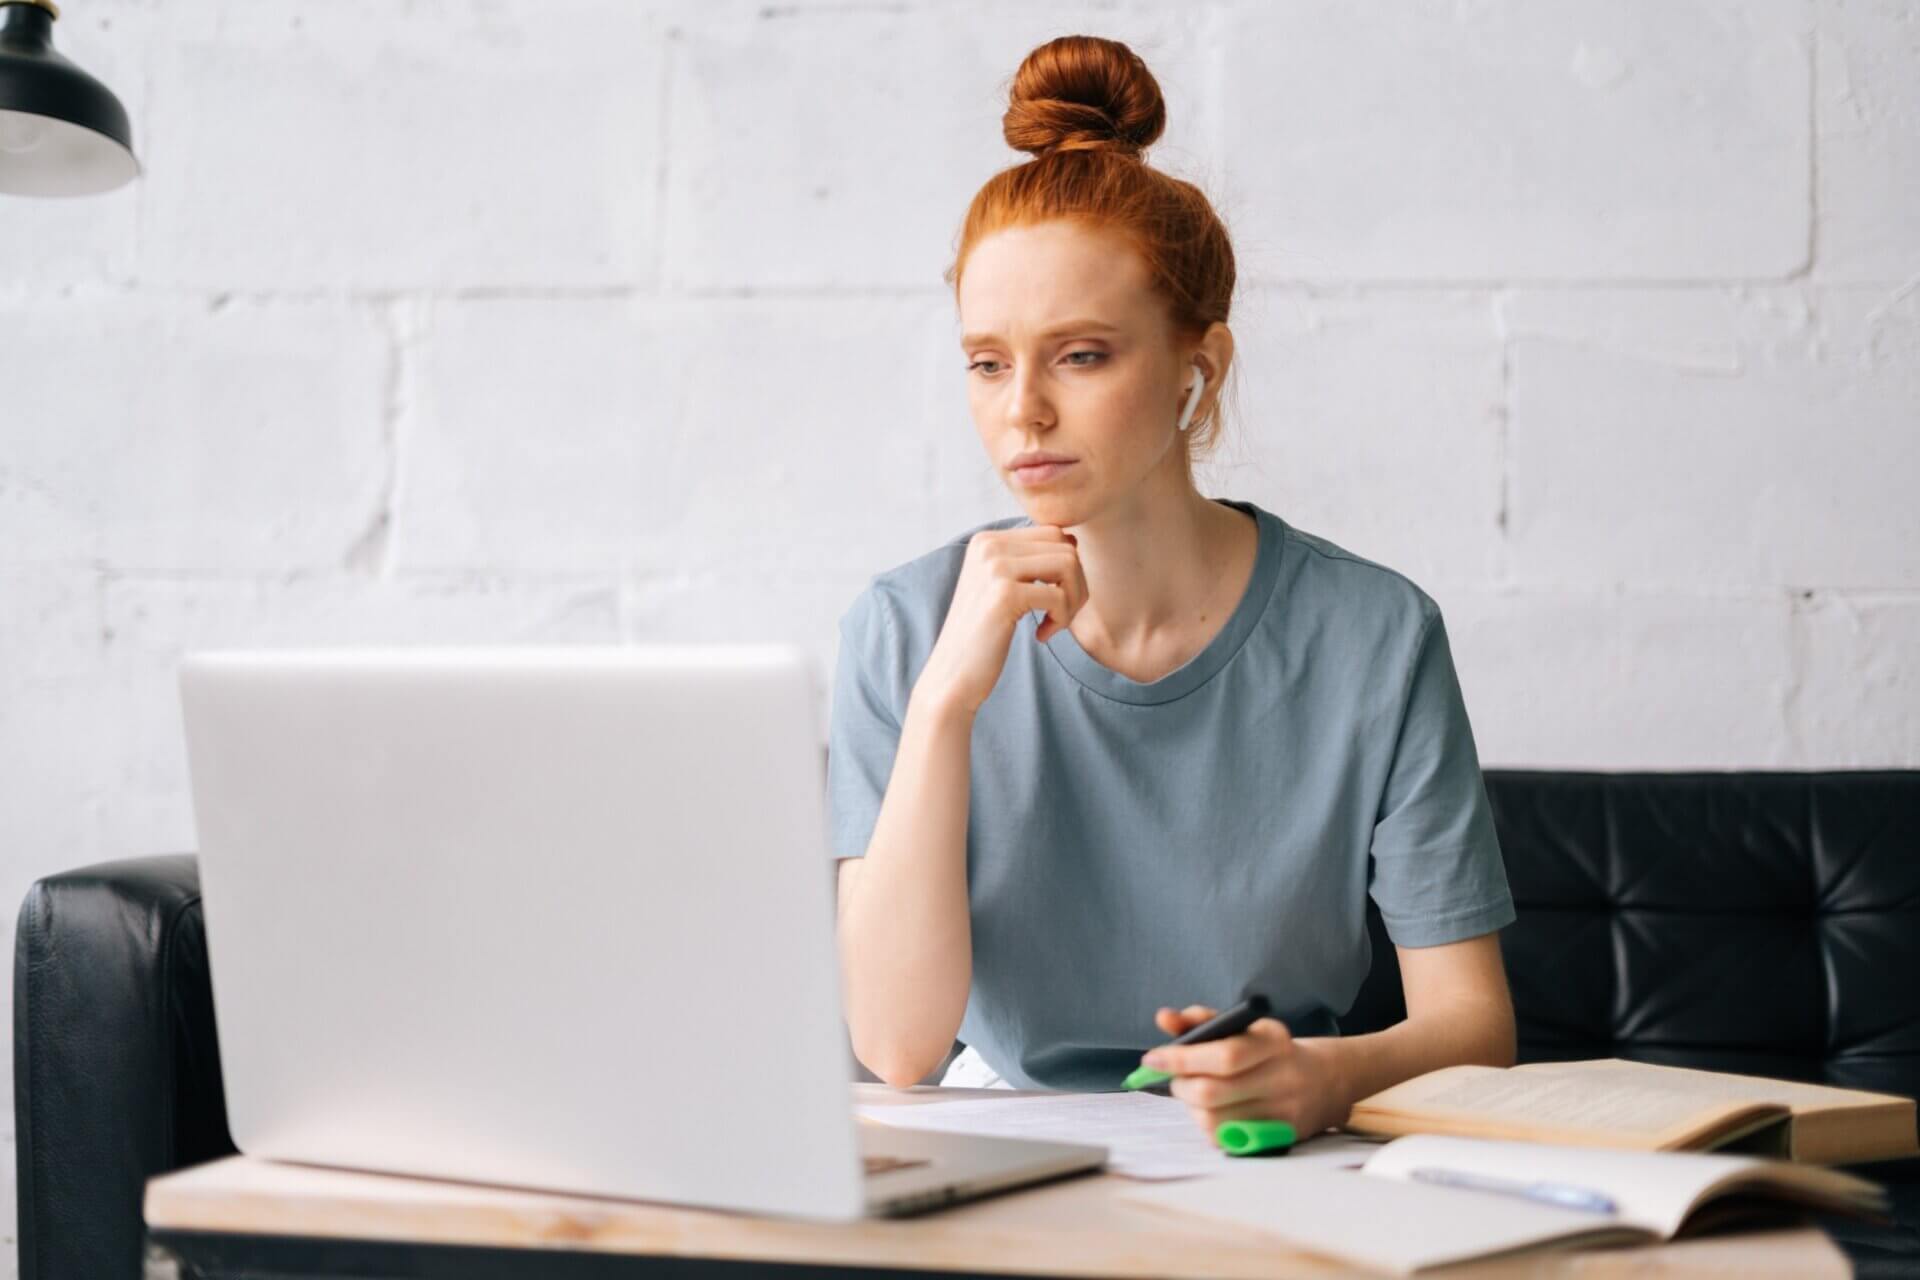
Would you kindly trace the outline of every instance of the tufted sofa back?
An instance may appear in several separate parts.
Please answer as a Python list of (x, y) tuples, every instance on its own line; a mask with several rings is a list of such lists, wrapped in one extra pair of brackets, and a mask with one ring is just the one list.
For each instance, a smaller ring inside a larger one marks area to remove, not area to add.
[[(1800, 1079), (1920, 1097), (1920, 771), (1681, 773), (1590, 773), (1493, 770), (1485, 778), (1519, 919), (1502, 933), (1502, 948), (1515, 1001), (1521, 1061), (1616, 1057)], [(1391, 944), (1373, 912), (1374, 967), (1359, 1000), (1340, 1024), (1348, 1035), (1380, 1028), (1405, 1015)]]

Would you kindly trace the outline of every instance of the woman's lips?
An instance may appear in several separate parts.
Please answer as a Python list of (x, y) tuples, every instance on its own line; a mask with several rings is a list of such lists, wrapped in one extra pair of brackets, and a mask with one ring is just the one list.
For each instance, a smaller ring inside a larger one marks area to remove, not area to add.
[(1012, 476), (1018, 484), (1028, 487), (1048, 483), (1076, 464), (1074, 461), (1033, 463), (1012, 468)]

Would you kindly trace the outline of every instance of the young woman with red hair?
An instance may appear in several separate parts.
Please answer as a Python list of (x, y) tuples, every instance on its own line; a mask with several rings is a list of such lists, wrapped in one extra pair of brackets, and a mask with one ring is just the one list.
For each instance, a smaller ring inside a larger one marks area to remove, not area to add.
[[(1437, 605), (1413, 582), (1249, 503), (1202, 496), (1191, 465), (1214, 441), (1235, 340), (1226, 323), (1236, 274), (1228, 235), (1201, 191), (1144, 163), (1166, 120), (1160, 88), (1139, 58), (1117, 41), (1072, 35), (1036, 48), (1019, 68), (1003, 124), (1007, 142), (1034, 157), (989, 179), (969, 208), (951, 270), (980, 442), (1027, 514), (984, 525), (874, 579), (843, 617), (829, 748), (829, 801), (839, 880), (839, 933), (848, 1023), (856, 1056), (886, 1082), (907, 1086), (934, 1070), (957, 1036), (969, 1049), (948, 1077), (1028, 1087), (1109, 1091), (1140, 1063), (1163, 1067), (1206, 1131), (1231, 1118), (1287, 1119), (1305, 1136), (1342, 1122), (1356, 1099), (1444, 1064), (1514, 1060), (1513, 1016), (1495, 931), (1515, 918), (1476, 753)], [(1341, 1038), (1337, 1025), (1369, 969), (1365, 895), (1373, 895), (1396, 947), (1409, 1016), (1379, 1033)], [(1161, 1043), (1254, 990), (1269, 996), (1277, 1014), (1226, 1040), (1177, 1048)]]

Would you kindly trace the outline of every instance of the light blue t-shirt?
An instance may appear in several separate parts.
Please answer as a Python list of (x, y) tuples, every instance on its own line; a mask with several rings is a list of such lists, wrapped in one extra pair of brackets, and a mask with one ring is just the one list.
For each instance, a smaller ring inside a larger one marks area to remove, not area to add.
[[(1001, 678), (974, 720), (966, 858), (973, 955), (972, 985), (959, 1036), (1017, 1088), (1112, 1090), (1165, 1035), (1153, 1023), (1158, 1006), (1231, 1005), (1248, 991), (1264, 992), (1296, 1035), (1335, 1034), (1371, 966), (1364, 897), (1370, 892), (1396, 945), (1423, 947), (1483, 935), (1516, 919), (1476, 752), (1437, 604), (1410, 580), (1246, 503), (1229, 503), (1257, 519), (1258, 551), (1248, 590), (1217, 636), (1187, 663), (1155, 682), (1140, 683), (1098, 664), (1067, 630), (1037, 644), (1037, 611), (1019, 622)], [(875, 578), (844, 615), (831, 712), (828, 784), (834, 856), (864, 856), (893, 763), (908, 697), (939, 633), (973, 531)], [(1030, 524), (1019, 516), (981, 526), (993, 530)]]

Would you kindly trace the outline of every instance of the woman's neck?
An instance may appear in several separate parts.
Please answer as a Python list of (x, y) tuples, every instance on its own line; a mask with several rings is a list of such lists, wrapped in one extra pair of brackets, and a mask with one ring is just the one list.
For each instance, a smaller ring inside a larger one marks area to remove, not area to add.
[(1217, 634), (1244, 594), (1257, 550), (1257, 529), (1244, 513), (1200, 495), (1183, 468), (1164, 478), (1156, 476), (1123, 502), (1074, 529), (1089, 599), (1071, 626), (1075, 639), (1093, 656), (1116, 669), (1154, 667), (1170, 660), (1177, 667)]

